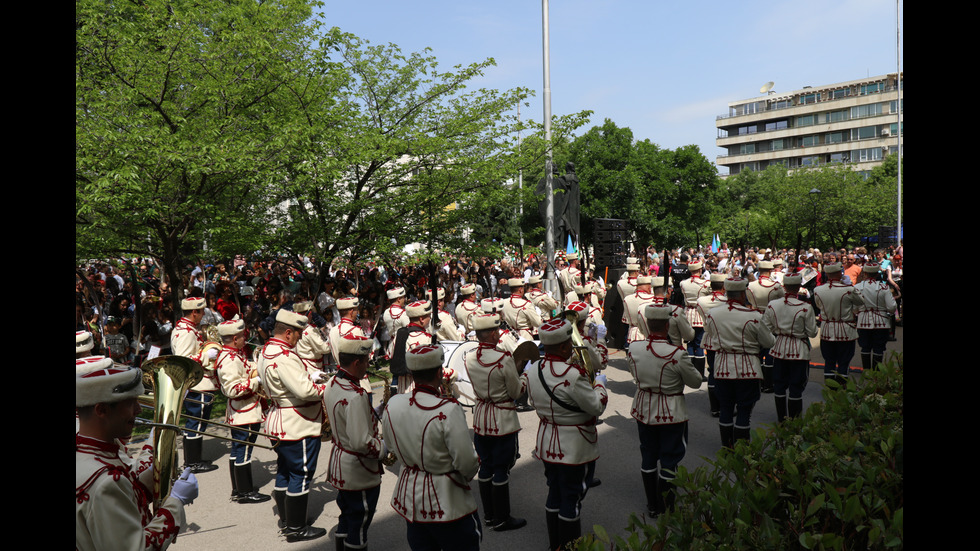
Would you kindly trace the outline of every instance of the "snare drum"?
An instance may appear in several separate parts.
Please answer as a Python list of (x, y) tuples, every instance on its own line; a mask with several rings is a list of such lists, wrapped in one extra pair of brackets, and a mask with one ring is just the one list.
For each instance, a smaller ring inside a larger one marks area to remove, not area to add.
[(446, 361), (443, 367), (454, 370), (457, 377), (454, 390), (458, 392), (457, 400), (462, 405), (469, 407), (475, 406), (476, 402), (476, 397), (465, 366), (465, 355), (478, 347), (478, 342), (474, 341), (439, 341), (444, 349)]

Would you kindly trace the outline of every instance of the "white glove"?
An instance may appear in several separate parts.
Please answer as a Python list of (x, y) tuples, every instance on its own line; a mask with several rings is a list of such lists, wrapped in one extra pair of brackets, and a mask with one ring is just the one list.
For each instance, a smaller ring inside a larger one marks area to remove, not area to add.
[(218, 354), (218, 350), (214, 348), (211, 348), (208, 352), (207, 356), (209, 360), (215, 360)]
[(604, 387), (605, 387), (607, 383), (607, 379), (606, 375), (602, 374), (597, 374), (595, 380), (596, 384), (600, 385)]
[(185, 468), (180, 477), (175, 481), (171, 491), (171, 496), (179, 500), (182, 504), (187, 505), (191, 503), (198, 497), (199, 491), (199, 486), (196, 478), (189, 468)]
[(529, 361), (528, 361), (525, 366), (523, 373), (529, 375), (531, 369), (533, 365), (533, 362)]
[(607, 332), (607, 328), (605, 324), (599, 324), (596, 326), (597, 336), (598, 341), (604, 341), (606, 337)]

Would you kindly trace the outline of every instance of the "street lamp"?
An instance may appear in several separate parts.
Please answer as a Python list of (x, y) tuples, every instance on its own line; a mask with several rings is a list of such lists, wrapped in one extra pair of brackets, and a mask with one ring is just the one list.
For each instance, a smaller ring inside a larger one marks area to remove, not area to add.
[(816, 229), (817, 212), (816, 207), (817, 200), (821, 191), (816, 188), (810, 190), (808, 195), (813, 209), (813, 216), (811, 229), (811, 233), (808, 240), (809, 243), (808, 248), (812, 248)]

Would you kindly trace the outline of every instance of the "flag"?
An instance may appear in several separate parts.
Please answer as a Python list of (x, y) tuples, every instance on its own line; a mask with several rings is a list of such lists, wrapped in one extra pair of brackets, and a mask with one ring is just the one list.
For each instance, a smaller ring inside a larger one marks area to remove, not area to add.
[(566, 254), (571, 253), (575, 253), (576, 249), (573, 243), (571, 236), (569, 235), (567, 238)]
[(711, 248), (712, 253), (716, 253), (719, 251), (720, 247), (720, 240), (717, 234), (715, 234), (712, 241)]

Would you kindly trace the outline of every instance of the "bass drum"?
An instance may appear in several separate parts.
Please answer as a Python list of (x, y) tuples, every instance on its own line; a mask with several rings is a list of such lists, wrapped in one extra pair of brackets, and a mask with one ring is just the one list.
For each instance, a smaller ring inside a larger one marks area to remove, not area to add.
[(443, 367), (454, 371), (456, 375), (456, 381), (453, 385), (453, 390), (459, 403), (467, 407), (474, 407), (476, 403), (476, 397), (465, 366), (465, 355), (479, 346), (477, 341), (442, 341), (438, 344), (443, 346), (446, 360)]

